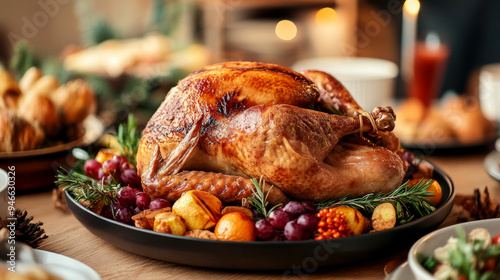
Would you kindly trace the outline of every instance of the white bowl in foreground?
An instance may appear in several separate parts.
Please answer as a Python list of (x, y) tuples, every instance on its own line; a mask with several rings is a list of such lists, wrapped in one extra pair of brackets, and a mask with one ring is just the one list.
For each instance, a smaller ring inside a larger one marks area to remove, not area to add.
[(353, 57), (317, 57), (297, 61), (291, 68), (297, 71), (308, 70), (319, 70), (330, 74), (342, 83), (347, 89), (362, 108), (370, 113), (376, 106), (382, 106), (393, 105), (393, 98), (395, 79), (399, 72), (396, 64), (387, 60), (373, 58)]
[(472, 230), (476, 228), (483, 228), (489, 231), (492, 237), (500, 234), (500, 218), (494, 218), (496, 219), (491, 219), (468, 222), (446, 227), (430, 233), (419, 239), (411, 248), (408, 255), (408, 262), (412, 272), (417, 280), (431, 280), (435, 278), (428, 272), (425, 269), (418, 261), (418, 255), (421, 254), (426, 257), (431, 255), (436, 248), (444, 246), (450, 237), (456, 237), (456, 231), (457, 227), (462, 227), (467, 234)]

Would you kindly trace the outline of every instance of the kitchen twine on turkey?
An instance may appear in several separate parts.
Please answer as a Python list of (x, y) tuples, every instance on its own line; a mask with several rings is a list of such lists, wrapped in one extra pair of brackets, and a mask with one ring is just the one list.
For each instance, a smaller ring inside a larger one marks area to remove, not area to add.
[(363, 137), (363, 116), (367, 117), (370, 121), (371, 125), (372, 123), (373, 130), (375, 133), (375, 135), (378, 131), (377, 125), (371, 114), (365, 111), (359, 115), (359, 137)]
[(378, 133), (378, 129), (376, 125), (375, 121), (372, 115), (365, 111), (364, 111), (359, 115), (360, 125), (360, 129), (359, 134), (360, 132), (360, 137), (362, 137), (363, 129), (363, 116), (366, 116), (369, 120), (370, 121), (372, 126), (375, 133), (375, 134)]

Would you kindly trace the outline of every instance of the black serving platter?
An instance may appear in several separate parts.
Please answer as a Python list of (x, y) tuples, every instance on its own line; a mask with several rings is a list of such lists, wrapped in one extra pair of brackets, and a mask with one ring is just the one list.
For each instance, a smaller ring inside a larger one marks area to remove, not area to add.
[(401, 145), (404, 149), (412, 151), (415, 154), (425, 156), (429, 156), (433, 155), (438, 156), (452, 156), (472, 154), (488, 152), (494, 149), (497, 137), (496, 135), (493, 137), (480, 142), (465, 145), (458, 143), (441, 144), (427, 143), (401, 143)]
[(452, 208), (455, 192), (453, 184), (450, 178), (440, 170), (436, 168), (433, 176), (441, 185), (443, 194), (442, 201), (437, 210), (431, 214), (404, 225), (388, 230), (337, 239), (318, 241), (314, 240), (300, 241), (287, 241), (267, 242), (263, 241), (245, 242), (214, 241), (166, 234), (138, 228), (120, 223), (103, 217), (87, 209), (74, 200), (70, 194), (66, 191), (66, 199), (69, 207), (77, 219), (90, 231), (98, 237), (124, 250), (143, 256), (174, 263), (202, 267), (221, 269), (244, 270), (281, 270), (285, 273), (293, 274), (295, 270), (306, 272), (325, 266), (336, 266), (361, 262), (368, 259), (380, 257), (391, 252), (391, 248), (398, 248), (411, 244), (419, 238), (438, 227), (448, 215)]

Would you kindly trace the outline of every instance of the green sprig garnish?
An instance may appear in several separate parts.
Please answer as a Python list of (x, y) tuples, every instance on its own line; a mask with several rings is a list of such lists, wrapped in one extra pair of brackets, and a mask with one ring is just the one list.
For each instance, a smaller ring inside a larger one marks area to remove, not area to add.
[(341, 116), (345, 116), (345, 114), (341, 112), (341, 111), (337, 109), (333, 106), (332, 106), (329, 108), (322, 107), (318, 104), (314, 104), (316, 105), (311, 105), (309, 108), (312, 110), (326, 113)]
[(406, 182), (394, 190), (388, 193), (372, 193), (356, 198), (351, 198), (347, 195), (339, 199), (325, 201), (316, 204), (318, 210), (329, 207), (345, 206), (354, 208), (362, 212), (367, 216), (371, 216), (375, 208), (380, 204), (388, 202), (394, 205), (396, 209), (398, 221), (398, 224), (403, 224), (411, 221), (417, 218), (425, 216), (435, 211), (436, 209), (426, 198), (434, 196), (432, 193), (427, 191), (428, 187), (432, 184), (432, 180), (421, 179), (416, 185), (411, 186)]
[(247, 198), (250, 205), (254, 207), (264, 218), (267, 218), (270, 212), (272, 212), (276, 208), (282, 205), (281, 203), (274, 206), (271, 209), (267, 210), (268, 202), (268, 196), (273, 186), (271, 186), (267, 192), (264, 191), (265, 185), (265, 180), (261, 177), (258, 182), (255, 178), (251, 180), (255, 187), (252, 191), (253, 193), (253, 197), (249, 197)]
[(106, 184), (95, 179), (87, 176), (86, 175), (75, 171), (69, 172), (63, 168), (61, 168), (56, 176), (57, 179), (55, 183), (58, 187), (73, 194), (76, 201), (89, 201), (88, 208), (98, 203), (103, 202), (106, 206), (116, 201), (115, 195), (117, 191), (121, 186), (115, 182), (111, 182), (110, 184)]
[(129, 163), (135, 165), (136, 163), (136, 158), (135, 158), (141, 137), (140, 133), (137, 129), (137, 123), (133, 115), (129, 113), (126, 125), (123, 123), (119, 125), (118, 130), (118, 142), (121, 147), (121, 151), (122, 155), (126, 157)]

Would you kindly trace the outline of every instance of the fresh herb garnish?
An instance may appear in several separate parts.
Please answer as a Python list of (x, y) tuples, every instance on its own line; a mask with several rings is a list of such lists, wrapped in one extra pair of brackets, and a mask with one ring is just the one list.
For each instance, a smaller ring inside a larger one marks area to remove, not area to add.
[(321, 112), (336, 115), (341, 116), (345, 116), (345, 114), (340, 111), (333, 106), (330, 106), (330, 108), (326, 108), (319, 105), (319, 104), (315, 104), (308, 107), (312, 110)]
[(137, 129), (137, 123), (133, 115), (129, 113), (126, 125), (123, 123), (119, 125), (118, 130), (118, 142), (121, 147), (120, 151), (122, 155), (126, 157), (129, 163), (135, 165), (136, 163), (136, 158), (135, 158), (141, 137), (140, 133)]
[[(61, 167), (57, 172), (55, 184), (60, 188), (73, 194), (76, 201), (85, 201), (88, 208), (101, 202), (106, 206), (116, 201), (115, 194), (122, 187), (112, 175), (111, 182), (105, 182), (104, 178), (100, 181), (86, 175), (83, 166), (86, 160), (80, 160), (70, 172)], [(118, 128), (118, 137), (117, 135), (118, 146), (114, 148), (127, 158), (127, 162), (135, 165), (136, 161), (135, 159), (140, 139), (140, 134), (137, 130), (137, 124), (135, 119), (132, 114), (128, 114), (128, 119), (126, 124), (120, 124)], [(82, 153), (85, 151), (79, 151)]]
[(339, 110), (332, 106), (331, 105), (330, 111), (331, 111), (330, 113), (335, 115), (344, 116), (346, 115)]
[(425, 216), (435, 211), (436, 209), (426, 198), (433, 196), (433, 193), (427, 191), (428, 187), (432, 184), (432, 180), (427, 180), (421, 179), (418, 184), (411, 186), (406, 182), (394, 190), (388, 193), (372, 193), (356, 198), (351, 198), (347, 195), (339, 199), (325, 201), (320, 203), (316, 204), (318, 210), (328, 207), (345, 206), (351, 207), (359, 210), (368, 216), (371, 216), (376, 206), (386, 202), (392, 203), (396, 207), (396, 211), (398, 216), (398, 224), (403, 224), (411, 221), (416, 218)]
[(255, 208), (257, 212), (259, 212), (265, 218), (267, 218), (270, 212), (271, 212), (276, 208), (282, 205), (281, 203), (274, 206), (271, 209), (267, 210), (268, 202), (267, 198), (273, 186), (271, 186), (267, 192), (264, 191), (265, 185), (265, 180), (261, 177), (258, 182), (255, 178), (251, 180), (255, 187), (255, 189), (252, 189), (253, 197), (249, 197), (248, 200), (249, 204)]
[(56, 176), (57, 180), (55, 183), (58, 187), (63, 188), (63, 190), (71, 192), (73, 194), (76, 201), (88, 201), (89, 203), (88, 208), (98, 203), (102, 202), (106, 205), (110, 205), (111, 203), (116, 201), (115, 196), (116, 192), (121, 186), (115, 182), (108, 184), (85, 175), (78, 172), (69, 172), (63, 168), (61, 168)]

